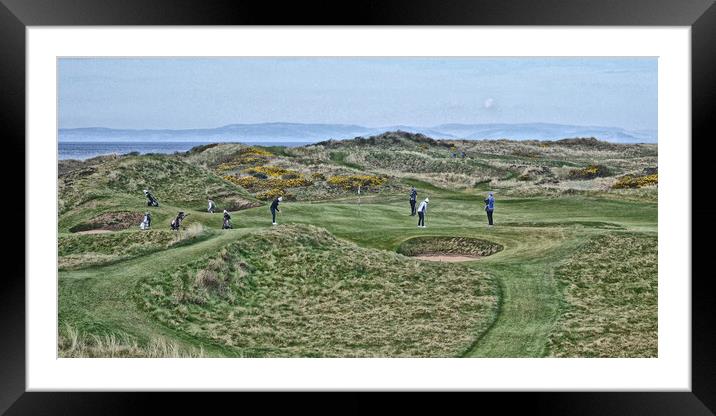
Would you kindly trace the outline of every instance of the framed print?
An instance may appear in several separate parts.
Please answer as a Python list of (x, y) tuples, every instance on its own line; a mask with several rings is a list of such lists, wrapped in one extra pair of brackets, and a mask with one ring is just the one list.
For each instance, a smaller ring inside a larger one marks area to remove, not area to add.
[(319, 19), (311, 6), (276, 10), (243, 3), (214, 6), (154, 4), (133, 9), (131, 3), (3, 2), (3, 118), (20, 165), (6, 174), (25, 172), (25, 191), (7, 191), (13, 205), (23, 204), (25, 217), (7, 221), (25, 232), (25, 263), (4, 280), (2, 294), (4, 343), (1, 409), (13, 414), (42, 413), (54, 408), (133, 412), (139, 407), (131, 391), (469, 391), (494, 400), (506, 395), (529, 394), (532, 412), (708, 414), (714, 409), (713, 321), (706, 280), (692, 266), (705, 246), (692, 241), (691, 222), (704, 235), (710, 230), (708, 202), (697, 202), (708, 175), (691, 153), (695, 137), (709, 137), (715, 9), (708, 1), (582, 5), (548, 2), (535, 11), (520, 1), (495, 8), (480, 4), (365, 5), (348, 18), (344, 10)]

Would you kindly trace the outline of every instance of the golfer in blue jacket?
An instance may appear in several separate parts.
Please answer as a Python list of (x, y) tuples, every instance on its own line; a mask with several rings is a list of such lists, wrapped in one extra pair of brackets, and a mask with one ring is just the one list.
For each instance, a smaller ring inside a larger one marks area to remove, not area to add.
[(484, 200), (485, 204), (485, 210), (487, 214), (488, 220), (488, 225), (492, 226), (493, 224), (494, 199), (494, 197), (493, 192), (489, 192), (488, 197)]

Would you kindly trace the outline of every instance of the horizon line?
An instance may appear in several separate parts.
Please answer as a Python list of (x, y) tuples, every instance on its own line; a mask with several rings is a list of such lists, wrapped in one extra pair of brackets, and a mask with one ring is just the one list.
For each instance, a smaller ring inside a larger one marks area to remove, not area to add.
[(417, 125), (397, 124), (376, 126), (369, 126), (351, 123), (307, 122), (271, 121), (255, 122), (232, 123), (224, 124), (212, 127), (194, 127), (178, 128), (156, 127), (129, 128), (125, 127), (90, 126), (74, 127), (58, 127), (59, 130), (97, 129), (120, 130), (171, 130), (175, 131), (186, 130), (208, 130), (240, 125), (308, 125), (331, 126), (347, 126), (374, 129), (402, 127), (428, 129), (448, 125), (464, 126), (487, 125), (541, 125), (568, 126), (590, 128), (617, 128), (629, 131), (658, 131), (658, 128), (629, 128), (615, 125), (575, 124), (566, 124), (562, 123), (538, 121), (520, 122), (475, 122), (471, 123), (465, 122), (445, 122), (438, 124), (425, 126)]

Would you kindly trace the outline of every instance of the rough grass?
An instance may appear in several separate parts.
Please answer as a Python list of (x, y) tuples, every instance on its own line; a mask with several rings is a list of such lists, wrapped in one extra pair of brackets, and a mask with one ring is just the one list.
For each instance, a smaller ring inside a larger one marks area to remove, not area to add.
[(228, 207), (232, 210), (240, 208), (259, 205), (244, 190), (226, 181), (204, 168), (183, 161), (173, 156), (143, 155), (145, 156), (129, 156), (106, 160), (103, 164), (89, 165), (67, 172), (58, 178), (59, 210), (62, 214), (91, 201), (112, 198), (117, 194), (136, 195), (137, 199), (144, 200), (143, 189), (150, 189), (160, 204), (168, 204), (201, 211), (206, 210), (207, 198), (212, 197), (219, 207)]
[(485, 257), (497, 253), (503, 249), (502, 245), (485, 240), (467, 237), (432, 236), (434, 237), (417, 237), (411, 238), (405, 241), (398, 247), (397, 252), (409, 256), (414, 256), (440, 254), (475, 256)]
[(83, 334), (73, 327), (66, 324), (59, 333), (58, 354), (61, 358), (181, 358), (200, 358), (205, 356), (202, 349), (187, 349), (180, 347), (175, 343), (164, 338), (155, 338), (143, 344), (127, 334), (119, 334), (91, 335)]
[(185, 243), (202, 237), (203, 231), (201, 224), (193, 224), (192, 228), (180, 233), (162, 230), (131, 231), (96, 234), (60, 234), (58, 244), (58, 268), (63, 269), (70, 269), (104, 264), (151, 253), (168, 248), (180, 243)]
[(558, 357), (656, 357), (658, 344), (657, 307), (657, 239), (655, 235), (618, 233), (603, 235), (590, 240), (573, 256), (567, 260), (555, 271), (555, 277), (562, 288), (564, 299), (560, 315), (548, 341), (550, 355)]
[(325, 230), (310, 226), (282, 226), (249, 235), (227, 246), (217, 254), (173, 271), (159, 274), (141, 285), (141, 301), (152, 316), (172, 329), (227, 347), (247, 356), (292, 357), (441, 357), (458, 356), (466, 352), (477, 337), (489, 327), (496, 315), (498, 292), (497, 283), (484, 273), (458, 265), (434, 265), (408, 259), (394, 253), (363, 248), (337, 239)]
[(113, 231), (124, 230), (131, 228), (135, 228), (143, 219), (145, 213), (139, 212), (119, 211), (121, 212), (107, 212), (97, 215), (85, 222), (76, 225), (68, 231), (75, 232), (93, 230), (109, 230)]

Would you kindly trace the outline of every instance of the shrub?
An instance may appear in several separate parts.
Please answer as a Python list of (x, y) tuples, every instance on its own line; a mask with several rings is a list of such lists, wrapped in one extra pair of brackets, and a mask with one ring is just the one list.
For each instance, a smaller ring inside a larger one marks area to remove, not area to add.
[(337, 176), (332, 176), (327, 179), (327, 183), (330, 185), (342, 188), (347, 190), (356, 188), (359, 186), (366, 188), (367, 187), (376, 187), (385, 183), (386, 179), (380, 177), (368, 175), (335, 175)]
[(266, 150), (254, 147), (247, 147), (242, 149), (237, 152), (241, 155), (252, 155), (270, 157), (274, 155), (270, 152)]
[(229, 181), (235, 184), (248, 189), (257, 186), (260, 180), (252, 176), (239, 177), (231, 175), (223, 176), (224, 179)]
[(309, 186), (313, 184), (311, 180), (304, 176), (300, 176), (295, 178), (289, 179), (277, 178), (259, 179), (254, 176), (247, 176), (239, 177), (231, 175), (226, 175), (224, 179), (252, 191), (274, 189), (280, 189)]
[(296, 173), (289, 170), (274, 166), (254, 166), (256, 167), (249, 168), (242, 171), (243, 173), (252, 174), (263, 174), (266, 176), (279, 176), (284, 175), (290, 173)]
[(658, 174), (654, 174), (652, 175), (639, 176), (629, 175), (625, 175), (619, 178), (612, 188), (618, 189), (631, 188), (640, 188), (646, 186), (658, 185)]
[(262, 182), (262, 188), (288, 188), (309, 186), (312, 185), (312, 181), (304, 176), (302, 176), (295, 178), (291, 179), (275, 178), (271, 178), (267, 180)]
[(256, 194), (256, 198), (262, 200), (272, 200), (280, 196), (282, 196), (284, 200), (294, 200), (295, 196), (283, 189), (273, 188)]
[(609, 172), (606, 166), (602, 165), (591, 165), (584, 168), (571, 170), (569, 173), (569, 178), (574, 179), (592, 179), (598, 177), (604, 177), (609, 175)]
[(537, 151), (535, 150), (525, 149), (519, 149), (512, 152), (512, 155), (519, 157), (529, 158), (534, 159), (534, 158), (538, 158), (542, 155)]
[(212, 270), (202, 269), (196, 274), (195, 283), (195, 287), (202, 287), (208, 289), (215, 289), (219, 287), (220, 281), (216, 273)]
[(239, 150), (233, 159), (220, 164), (216, 168), (217, 170), (222, 171), (234, 170), (243, 166), (253, 165), (266, 162), (269, 158), (273, 157), (273, 154), (265, 150), (252, 147), (248, 147)]

